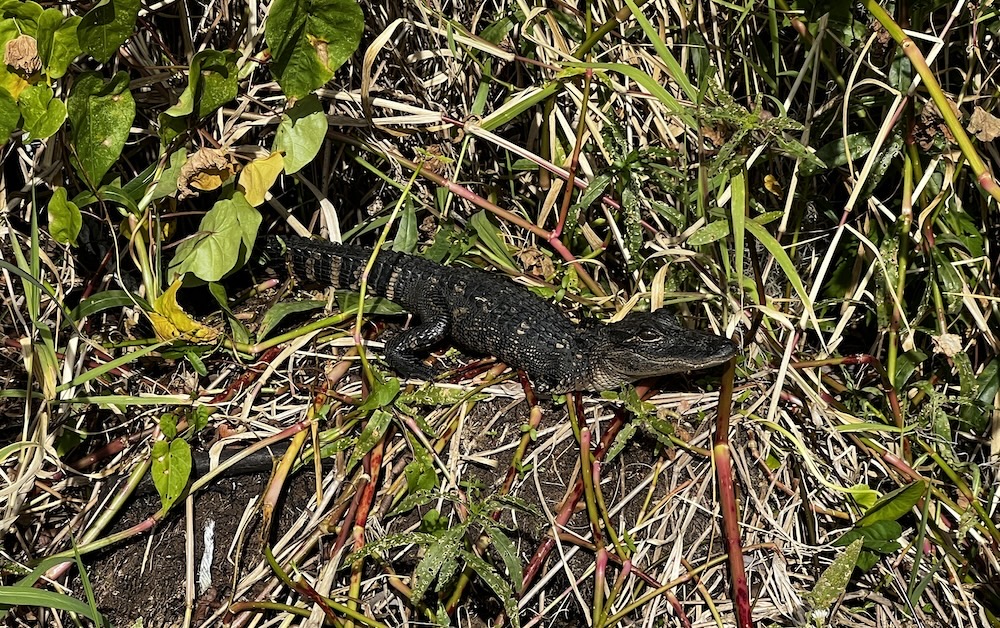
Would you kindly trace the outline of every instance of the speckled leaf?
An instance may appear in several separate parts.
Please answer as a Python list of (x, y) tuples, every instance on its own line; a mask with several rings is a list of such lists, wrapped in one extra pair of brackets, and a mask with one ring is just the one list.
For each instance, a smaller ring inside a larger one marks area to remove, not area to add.
[(272, 150), (284, 152), (284, 171), (289, 174), (296, 172), (314, 159), (325, 139), (328, 127), (328, 121), (320, 101), (315, 95), (309, 95), (301, 100), (282, 115), (276, 133)]
[(78, 27), (78, 34), (81, 48), (100, 62), (106, 63), (133, 32), (140, 5), (139, 0), (100, 0), (93, 8), (84, 15)]
[(518, 603), (510, 584), (493, 569), (491, 565), (473, 552), (467, 551), (462, 551), (462, 555), (466, 560), (468, 564), (487, 584), (504, 604), (504, 608), (511, 625), (515, 628), (519, 628)]
[(92, 188), (97, 188), (105, 175), (121, 154), (135, 115), (135, 102), (129, 90), (128, 74), (122, 70), (106, 83), (98, 73), (84, 73), (77, 80), (67, 102), (67, 107), (71, 125), (71, 142), (73, 150), (69, 153), (74, 166)]
[(863, 545), (863, 540), (859, 539), (849, 545), (844, 552), (835, 558), (833, 562), (823, 573), (818, 580), (813, 590), (805, 596), (811, 603), (814, 609), (828, 609), (845, 591), (857, 561)]
[(364, 16), (356, 0), (275, 0), (271, 5), (265, 25), (265, 37), (272, 56), (271, 71), (288, 98), (302, 98), (331, 79), (336, 69), (342, 65), (358, 47), (364, 26)]
[(389, 405), (397, 396), (401, 387), (400, 380), (396, 378), (391, 378), (383, 382), (376, 381), (371, 391), (365, 400), (357, 409), (359, 412), (364, 413)]
[(464, 539), (465, 527), (457, 526), (444, 532), (427, 550), (423, 558), (418, 564), (413, 573), (411, 600), (418, 601), (423, 599), (433, 581), (440, 575), (445, 581), (450, 573), (454, 573), (457, 567), (456, 557), (460, 552)]
[(154, 484), (160, 496), (164, 510), (169, 509), (183, 493), (189, 479), (192, 465), (190, 446), (182, 439), (176, 439), (168, 442), (164, 440), (157, 441), (153, 444), (151, 473)]
[(515, 545), (500, 528), (493, 526), (488, 526), (484, 529), (492, 541), (494, 548), (500, 556), (507, 570), (510, 582), (521, 583), (523, 579), (523, 573), (521, 561)]
[(723, 219), (712, 222), (699, 229), (687, 239), (688, 246), (702, 246), (719, 240), (727, 236), (730, 232), (728, 221)]
[(640, 251), (642, 244), (641, 207), (639, 201), (640, 193), (637, 188), (637, 183), (631, 178), (622, 193), (622, 214), (624, 225), (624, 241), (625, 247), (629, 254), (628, 259), (628, 268), (633, 271), (638, 265), (640, 260)]

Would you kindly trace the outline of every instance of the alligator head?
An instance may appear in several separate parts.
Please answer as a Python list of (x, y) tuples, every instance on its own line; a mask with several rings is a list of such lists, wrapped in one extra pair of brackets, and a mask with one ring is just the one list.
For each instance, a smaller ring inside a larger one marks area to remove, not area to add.
[(673, 315), (662, 309), (652, 313), (633, 312), (618, 322), (592, 328), (594, 344), (590, 353), (591, 380), (588, 388), (592, 390), (612, 389), (644, 378), (705, 369), (725, 362), (736, 354), (736, 345), (728, 338), (703, 331), (691, 330), (681, 326)]

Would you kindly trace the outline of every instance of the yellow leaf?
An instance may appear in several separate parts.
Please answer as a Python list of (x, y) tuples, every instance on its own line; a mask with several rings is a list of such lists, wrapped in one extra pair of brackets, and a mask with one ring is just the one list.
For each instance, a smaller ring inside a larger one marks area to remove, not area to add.
[(241, 171), (239, 181), (239, 186), (242, 190), (247, 201), (253, 206), (258, 206), (264, 202), (266, 193), (276, 180), (283, 168), (283, 155), (279, 152), (273, 152), (266, 158), (254, 160)]
[(153, 311), (147, 313), (156, 334), (162, 340), (168, 340), (181, 339), (196, 343), (212, 343), (217, 337), (219, 332), (194, 320), (181, 308), (176, 299), (176, 294), (182, 282), (179, 278), (159, 297), (153, 303)]
[(15, 73), (8, 72), (0, 68), (0, 88), (6, 89), (11, 96), (17, 99), (23, 91), (32, 84)]

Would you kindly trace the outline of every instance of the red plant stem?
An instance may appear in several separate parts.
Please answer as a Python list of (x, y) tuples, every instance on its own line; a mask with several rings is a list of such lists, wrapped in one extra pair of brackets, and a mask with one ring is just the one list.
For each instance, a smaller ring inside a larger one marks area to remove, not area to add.
[(723, 531), (728, 557), (734, 604), (737, 617), (737, 623), (740, 628), (752, 628), (753, 622), (739, 526), (739, 511), (736, 497), (728, 436), (735, 366), (735, 360), (731, 359), (726, 365), (723, 375), (718, 407), (718, 419), (713, 452), (713, 460), (718, 482), (720, 506), (723, 518)]
[[(589, 100), (590, 86), (593, 74), (592, 68), (587, 68), (584, 77), (584, 87), (582, 99), (583, 105), (578, 123), (576, 140), (568, 167), (568, 175), (566, 181), (571, 182), (576, 180), (576, 175), (579, 165), (579, 156), (582, 149), (583, 138), (586, 125), (587, 104)], [(551, 235), (552, 238), (559, 238), (562, 234), (572, 201), (574, 185), (566, 185), (562, 201), (558, 222)]]
[[(524, 572), (520, 594), (524, 595), (538, 574), (549, 553), (554, 549), (556, 540), (553, 536), (549, 535), (542, 541), (529, 562)], [(595, 460), (602, 460), (608, 449), (625, 423), (625, 410), (619, 407), (615, 412), (613, 419), (604, 433), (599, 445), (592, 455)], [(559, 506), (559, 511), (555, 519), (555, 529), (564, 528), (575, 511), (575, 506), (583, 493), (583, 480), (579, 477), (573, 489)], [(638, 385), (636, 390), (640, 398), (645, 400), (652, 394), (652, 390), (646, 385)]]

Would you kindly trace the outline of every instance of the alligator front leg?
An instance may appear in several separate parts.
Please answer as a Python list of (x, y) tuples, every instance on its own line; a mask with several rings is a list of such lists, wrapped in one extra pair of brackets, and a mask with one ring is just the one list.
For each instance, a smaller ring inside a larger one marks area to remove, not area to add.
[(430, 380), (438, 374), (437, 370), (423, 363), (422, 359), (435, 346), (442, 342), (449, 334), (451, 323), (451, 318), (446, 301), (432, 290), (421, 297), (419, 306), (414, 313), (419, 317), (420, 323), (412, 328), (402, 331), (387, 342), (385, 347), (386, 361), (393, 370), (403, 377)]

